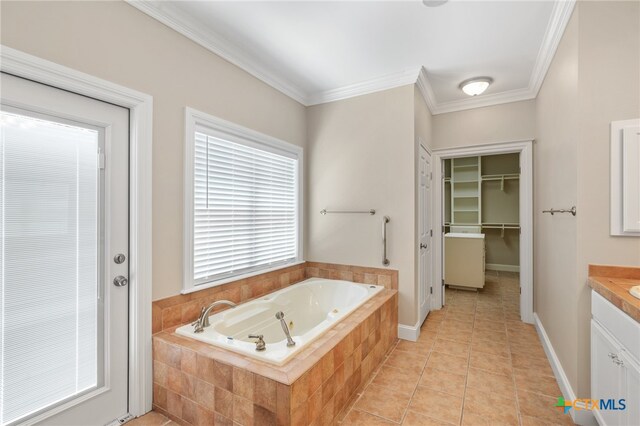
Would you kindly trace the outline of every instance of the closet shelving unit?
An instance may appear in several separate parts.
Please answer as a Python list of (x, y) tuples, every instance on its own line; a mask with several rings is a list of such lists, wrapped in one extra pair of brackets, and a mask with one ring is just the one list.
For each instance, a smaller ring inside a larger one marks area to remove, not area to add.
[(480, 205), (481, 207), (481, 166), (480, 157), (467, 157), (465, 158), (456, 158), (451, 160), (451, 223), (457, 225), (479, 225), (481, 218)]
[(496, 155), (461, 158), (446, 160), (444, 166), (444, 191), (445, 197), (444, 232), (449, 233), (454, 226), (472, 226), (480, 228), (484, 236), (485, 264), (493, 268), (506, 268), (501, 270), (512, 270), (518, 267), (519, 239), (520, 230), (519, 217), (519, 187), (520, 171), (518, 154), (502, 154)]

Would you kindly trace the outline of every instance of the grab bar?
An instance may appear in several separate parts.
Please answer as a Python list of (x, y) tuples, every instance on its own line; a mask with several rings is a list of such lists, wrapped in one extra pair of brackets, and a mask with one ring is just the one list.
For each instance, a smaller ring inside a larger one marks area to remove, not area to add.
[(383, 257), (382, 264), (387, 267), (390, 263), (390, 262), (387, 258), (387, 243), (386, 230), (386, 226), (390, 219), (388, 216), (384, 216), (383, 219), (382, 235), (383, 239)]
[(549, 210), (543, 210), (542, 213), (549, 213), (553, 215), (556, 213), (570, 213), (574, 216), (576, 216), (577, 212), (577, 210), (575, 206), (574, 206), (569, 209), (556, 209), (552, 208)]
[(364, 214), (375, 215), (376, 212), (375, 209), (365, 210), (359, 211), (361, 210), (330, 210), (324, 209), (320, 211), (320, 214), (323, 215), (334, 213), (344, 213), (349, 214), (353, 213), (358, 214)]

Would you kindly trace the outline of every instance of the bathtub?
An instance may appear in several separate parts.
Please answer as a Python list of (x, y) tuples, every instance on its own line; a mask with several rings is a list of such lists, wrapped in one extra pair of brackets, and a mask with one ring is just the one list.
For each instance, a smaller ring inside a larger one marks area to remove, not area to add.
[[(176, 333), (276, 365), (282, 365), (377, 293), (383, 290), (383, 286), (360, 284), (346, 281), (312, 278), (262, 297), (215, 314), (209, 317), (210, 325), (201, 333), (194, 333), (192, 324), (176, 328)], [(275, 316), (277, 311), (282, 311), (296, 345), (292, 347), (286, 347), (287, 340), (280, 323)], [(256, 351), (255, 339), (248, 339), (249, 334), (263, 334), (266, 345), (266, 351)]]

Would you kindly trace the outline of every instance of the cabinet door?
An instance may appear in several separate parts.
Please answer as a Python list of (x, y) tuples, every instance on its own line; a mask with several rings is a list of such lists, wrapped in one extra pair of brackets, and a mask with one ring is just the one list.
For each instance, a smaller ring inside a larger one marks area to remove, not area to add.
[(623, 371), (624, 378), (621, 397), (626, 399), (626, 409), (620, 412), (621, 417), (624, 419), (620, 424), (633, 425), (640, 425), (640, 367), (628, 355), (624, 350), (619, 358), (622, 363), (620, 366)]
[[(591, 397), (594, 399), (612, 399), (617, 400), (622, 397), (623, 370), (616, 362), (619, 358), (620, 350), (618, 346), (609, 338), (604, 330), (593, 320), (591, 322)], [(598, 419), (599, 425), (617, 425), (621, 424), (620, 412), (616, 410), (595, 410), (594, 413)]]

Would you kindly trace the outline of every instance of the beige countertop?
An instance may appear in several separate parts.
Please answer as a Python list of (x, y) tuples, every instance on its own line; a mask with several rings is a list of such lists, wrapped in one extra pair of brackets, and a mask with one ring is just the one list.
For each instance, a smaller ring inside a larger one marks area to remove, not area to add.
[(589, 265), (589, 284), (592, 289), (597, 292), (636, 321), (640, 323), (640, 299), (636, 298), (629, 293), (629, 289), (634, 286), (640, 285), (640, 267), (625, 267), (598, 265)]

